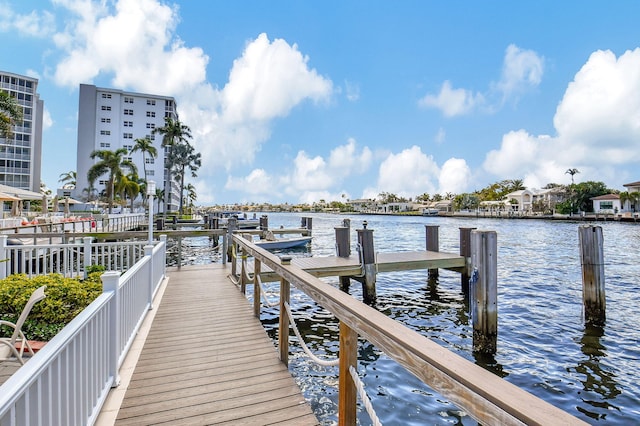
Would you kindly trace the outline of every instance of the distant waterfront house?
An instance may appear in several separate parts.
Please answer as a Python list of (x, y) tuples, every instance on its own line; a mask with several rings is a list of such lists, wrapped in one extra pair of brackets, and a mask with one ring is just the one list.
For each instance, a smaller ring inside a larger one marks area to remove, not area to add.
[(562, 187), (552, 187), (554, 188), (538, 189), (525, 189), (512, 192), (506, 195), (506, 200), (510, 205), (511, 209), (517, 211), (526, 212), (548, 210), (553, 210), (558, 203), (564, 201), (566, 198), (566, 190)]
[(593, 204), (594, 213), (605, 213), (612, 214), (617, 213), (623, 209), (621, 209), (620, 196), (617, 194), (606, 194), (596, 197), (590, 198)]
[(355, 212), (368, 212), (377, 210), (377, 202), (372, 199), (358, 199), (354, 200), (348, 200), (347, 203)]
[(622, 185), (627, 189), (627, 194), (622, 195), (621, 200), (622, 211), (629, 212), (636, 212), (640, 211), (640, 199), (635, 195), (640, 195), (640, 181), (638, 181)]

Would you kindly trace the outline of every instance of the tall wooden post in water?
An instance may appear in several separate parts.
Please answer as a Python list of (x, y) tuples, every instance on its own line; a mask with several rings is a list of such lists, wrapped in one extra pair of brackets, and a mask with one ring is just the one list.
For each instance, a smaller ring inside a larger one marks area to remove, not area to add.
[(471, 231), (471, 261), (473, 269), (472, 277), (470, 281), (470, 305), (473, 328), (473, 351), (494, 354), (497, 346), (497, 233), (493, 231)]
[(363, 298), (365, 303), (370, 303), (376, 300), (376, 290), (375, 286), (376, 282), (376, 272), (375, 255), (373, 239), (373, 230), (367, 228), (367, 222), (363, 221), (363, 229), (357, 229), (359, 247), (361, 251), (362, 265), (364, 274), (363, 289)]
[(465, 258), (466, 265), (464, 270), (461, 274), (461, 287), (464, 294), (469, 294), (469, 280), (472, 272), (470, 259), (471, 257), (471, 231), (477, 228), (459, 228), (459, 255)]
[[(439, 252), (439, 225), (425, 225), (426, 241), (426, 250), (428, 251)], [(439, 277), (439, 272), (437, 268), (433, 269), (428, 269), (428, 275), (429, 279), (433, 279)]]
[(605, 290), (604, 264), (603, 243), (603, 235), (601, 226), (584, 225), (579, 227), (579, 234), (583, 287), (583, 301), (585, 317), (585, 321), (589, 323), (602, 324), (605, 322), (605, 309), (606, 305)]
[[(348, 218), (343, 221), (343, 226), (339, 227), (335, 227), (336, 245), (336, 253), (338, 257), (348, 258), (351, 254), (350, 249), (350, 222)], [(340, 276), (339, 279), (340, 285), (340, 289), (343, 291), (348, 292), (350, 285), (350, 278), (347, 276)]]

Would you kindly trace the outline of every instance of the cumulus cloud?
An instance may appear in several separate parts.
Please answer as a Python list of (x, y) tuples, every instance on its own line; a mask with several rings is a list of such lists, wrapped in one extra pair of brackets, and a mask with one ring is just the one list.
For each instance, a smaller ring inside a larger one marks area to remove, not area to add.
[(25, 14), (15, 12), (10, 5), (5, 2), (0, 2), (0, 8), (3, 12), (0, 15), (0, 32), (16, 32), (25, 36), (37, 38), (45, 38), (51, 36), (55, 31), (55, 20), (53, 15), (47, 11), (35, 11)]
[(566, 181), (565, 171), (569, 168), (579, 168), (582, 179), (604, 181), (610, 184), (620, 186), (626, 179), (638, 177), (620, 175), (616, 166), (635, 163), (640, 160), (638, 145), (640, 138), (640, 99), (637, 95), (640, 91), (640, 49), (626, 52), (619, 57), (610, 51), (598, 51), (593, 53), (568, 86), (554, 116), (554, 123), (557, 134), (553, 136), (541, 135), (532, 135), (523, 130), (511, 132), (504, 136), (500, 148), (489, 152), (483, 165), (485, 170), (502, 178), (525, 178), (525, 183), (543, 185), (552, 182), (561, 183)]
[(442, 194), (451, 193), (455, 194), (465, 192), (468, 188), (471, 177), (471, 170), (464, 159), (451, 158), (442, 165), (438, 179), (439, 185), (439, 189), (438, 193)]
[[(515, 45), (511, 44), (506, 49), (502, 67), (502, 72), (499, 81), (490, 84), (490, 88), (485, 93), (477, 92), (461, 88), (454, 88), (449, 80), (443, 82), (439, 94), (428, 94), (419, 100), (419, 106), (438, 109), (446, 118), (468, 114), (481, 108), (487, 112), (497, 110), (502, 103), (511, 98), (516, 97), (523, 92), (540, 84), (544, 71), (544, 59), (534, 51), (522, 49)], [(500, 96), (501, 100), (492, 102), (491, 99), (495, 98), (494, 92)]]
[(423, 153), (420, 147), (414, 145), (410, 148), (404, 150), (397, 154), (391, 154), (380, 164), (379, 171), (378, 186), (379, 192), (387, 192), (408, 198), (425, 192), (430, 193), (435, 193), (437, 187), (435, 183), (439, 178), (440, 170), (433, 158)]
[(225, 185), (225, 189), (240, 191), (253, 195), (274, 194), (275, 185), (274, 178), (267, 173), (264, 169), (254, 169), (247, 177), (237, 178), (229, 176)]
[(438, 95), (428, 94), (419, 101), (419, 106), (435, 108), (441, 110), (446, 117), (451, 117), (465, 114), (471, 111), (478, 105), (484, 103), (484, 98), (482, 94), (476, 93), (463, 89), (454, 89), (449, 81), (445, 81), (442, 86)]

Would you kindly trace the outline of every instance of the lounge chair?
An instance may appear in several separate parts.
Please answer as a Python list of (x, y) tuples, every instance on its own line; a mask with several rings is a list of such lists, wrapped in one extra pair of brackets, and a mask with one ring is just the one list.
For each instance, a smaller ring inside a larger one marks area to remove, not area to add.
[[(46, 286), (42, 286), (33, 292), (23, 309), (16, 323), (0, 320), (0, 325), (9, 327), (13, 329), (13, 335), (9, 338), (0, 338), (0, 361), (16, 358), (22, 364), (24, 364), (23, 354), (26, 348), (29, 354), (33, 356), (34, 352), (21, 329), (33, 306), (38, 302), (46, 297), (45, 292)], [(19, 350), (15, 347), (19, 345)]]

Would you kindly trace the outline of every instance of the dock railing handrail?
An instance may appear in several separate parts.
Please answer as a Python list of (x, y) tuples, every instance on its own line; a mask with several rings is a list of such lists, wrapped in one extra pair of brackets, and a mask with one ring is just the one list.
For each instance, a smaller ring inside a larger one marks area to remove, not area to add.
[[(356, 388), (348, 369), (357, 369), (357, 343), (359, 335), (369, 341), (421, 380), (482, 424), (526, 425), (541, 424), (587, 424), (581, 420), (514, 385), (443, 347), (329, 284), (313, 276), (302, 269), (259, 247), (238, 235), (233, 235), (232, 244), (242, 251), (243, 256), (254, 256), (254, 311), (259, 317), (260, 293), (258, 278), (263, 263), (281, 277), (280, 306), (280, 355), (283, 362), (288, 365), (288, 342), (283, 338), (289, 335), (288, 320), (283, 320), (284, 304), (289, 298), (288, 289), (291, 284), (309, 296), (340, 321), (339, 332), (340, 349), (338, 423), (347, 425), (356, 424)], [(243, 282), (245, 271), (240, 271)]]
[(153, 298), (165, 276), (166, 238), (162, 235), (158, 244), (145, 246), (145, 256), (123, 275), (116, 271), (107, 272), (102, 275), (103, 293), (86, 308), (0, 387), (0, 425), (14, 426), (36, 424), (67, 425), (74, 424), (94, 424), (110, 389), (118, 384), (118, 372), (136, 334), (152, 303)]

